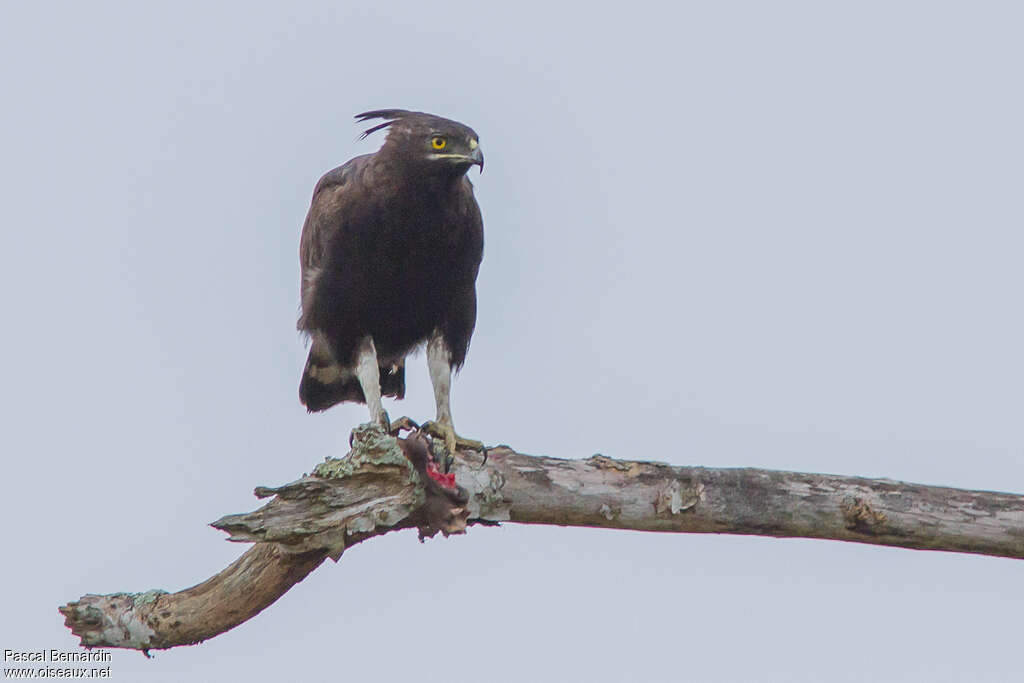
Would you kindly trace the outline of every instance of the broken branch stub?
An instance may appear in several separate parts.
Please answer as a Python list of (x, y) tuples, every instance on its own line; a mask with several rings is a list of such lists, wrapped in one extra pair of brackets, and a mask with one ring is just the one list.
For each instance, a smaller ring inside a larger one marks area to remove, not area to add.
[(202, 583), (177, 593), (155, 590), (142, 593), (90, 594), (59, 608), (67, 625), (86, 647), (118, 647), (144, 651), (197, 643), (228, 630), (258, 614), (329, 557), (338, 560), (345, 549), (368, 538), (399, 528), (418, 527), (421, 537), (466, 532), (465, 493), (445, 488), (427, 476), (427, 441), (419, 435), (397, 440), (373, 425), (363, 425), (354, 430), (352, 451), (341, 459), (330, 458), (316, 467), (313, 474), (277, 488), (258, 487), (256, 497), (274, 498), (256, 512), (223, 517), (212, 525), (229, 533), (229, 540), (257, 544), (224, 570)]
[(476, 452), (459, 452), (454, 460), (456, 488), (447, 487), (448, 478), (431, 470), (426, 439), (418, 434), (398, 440), (367, 424), (353, 431), (353, 449), (346, 458), (325, 460), (311, 474), (281, 487), (256, 489), (258, 497), (274, 497), (258, 511), (224, 517), (213, 525), (228, 532), (232, 541), (257, 543), (233, 564), (204, 583), (174, 594), (157, 591), (136, 594), (88, 595), (61, 608), (68, 626), (89, 647), (119, 647), (146, 650), (195, 643), (221, 633), (256, 615), (329, 557), (337, 559), (347, 547), (392, 530), (417, 527), (421, 537), (464, 532), (468, 523), (494, 524), (504, 522), (692, 533), (718, 533), (827, 539), (913, 548), (1024, 558), (1024, 495), (925, 486), (888, 480), (754, 469), (722, 469), (674, 466), (656, 462), (615, 460), (598, 454), (583, 461), (523, 455), (505, 446), (490, 449), (486, 460)]

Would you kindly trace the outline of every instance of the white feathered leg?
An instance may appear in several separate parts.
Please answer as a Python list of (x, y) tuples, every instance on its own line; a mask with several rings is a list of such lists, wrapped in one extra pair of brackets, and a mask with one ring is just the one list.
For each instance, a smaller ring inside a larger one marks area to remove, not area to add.
[(361, 340), (357, 350), (355, 371), (363, 392), (370, 415), (370, 420), (383, 427), (386, 431), (390, 429), (390, 422), (382, 406), (378, 359), (376, 349), (372, 337), (366, 336)]
[(434, 392), (436, 407), (436, 423), (451, 429), (454, 435), (454, 427), (451, 413), (450, 400), (451, 376), (451, 354), (442, 336), (436, 330), (429, 340), (427, 346), (427, 360), (429, 372)]
[(449, 454), (453, 454), (457, 448), (466, 448), (487, 453), (481, 442), (460, 437), (455, 433), (450, 403), (450, 395), (452, 372), (450, 351), (440, 333), (435, 331), (429, 340), (427, 346), (427, 357), (428, 367), (434, 391), (436, 407), (436, 420), (424, 425), (424, 429), (429, 433), (443, 440)]

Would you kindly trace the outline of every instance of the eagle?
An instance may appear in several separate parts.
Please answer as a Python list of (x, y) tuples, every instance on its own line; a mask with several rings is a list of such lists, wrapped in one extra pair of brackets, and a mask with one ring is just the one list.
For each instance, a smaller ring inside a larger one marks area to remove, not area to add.
[(326, 173), (317, 183), (300, 238), (301, 312), (297, 326), (311, 341), (299, 388), (300, 402), (311, 412), (323, 411), (340, 402), (366, 403), (372, 421), (388, 431), (396, 431), (382, 405), (382, 396), (405, 397), (405, 357), (424, 345), (436, 404), (436, 419), (424, 425), (425, 430), (443, 440), (450, 455), (458, 446), (482, 450), (482, 443), (462, 438), (455, 431), (450, 405), (451, 378), (465, 361), (476, 319), (476, 279), (483, 253), (482, 215), (466, 172), (474, 165), (483, 171), (484, 159), (476, 132), (464, 124), (423, 112), (389, 109), (358, 113), (357, 121), (384, 120), (364, 131), (360, 139), (386, 128), (387, 136), (378, 152), (359, 156)]

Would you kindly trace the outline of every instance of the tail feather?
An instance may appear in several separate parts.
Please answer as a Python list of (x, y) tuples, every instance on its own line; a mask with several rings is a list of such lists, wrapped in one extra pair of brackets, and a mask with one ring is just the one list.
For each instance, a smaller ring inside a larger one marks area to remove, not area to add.
[[(322, 411), (342, 402), (366, 403), (360, 383), (351, 368), (342, 367), (331, 361), (317, 357), (311, 348), (300, 383), (299, 390), (300, 401), (310, 413)], [(382, 395), (403, 399), (405, 393), (404, 362), (396, 366), (380, 367), (380, 381)]]

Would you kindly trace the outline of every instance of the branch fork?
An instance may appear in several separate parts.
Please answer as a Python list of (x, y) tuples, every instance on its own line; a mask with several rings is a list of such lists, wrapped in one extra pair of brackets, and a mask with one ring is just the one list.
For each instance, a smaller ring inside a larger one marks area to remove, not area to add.
[(351, 453), (340, 459), (329, 458), (308, 475), (277, 488), (257, 487), (256, 496), (272, 500), (253, 512), (225, 516), (211, 525), (228, 533), (231, 541), (256, 544), (231, 565), (203, 583), (173, 594), (157, 590), (141, 593), (89, 594), (60, 608), (66, 624), (86, 647), (117, 647), (147, 651), (197, 643), (226, 631), (261, 612), (329, 557), (337, 561), (346, 548), (388, 531), (416, 527), (421, 538), (465, 532), (468, 524), (524, 523), (692, 533), (718, 533), (827, 539), (912, 548), (1024, 558), (1024, 495), (933, 487), (887, 480), (753, 469), (720, 469), (672, 466), (656, 462), (616, 460), (599, 454), (581, 461), (520, 454), (505, 445), (487, 451), (487, 457), (472, 451), (456, 452), (452, 465), (457, 487), (432, 471), (429, 440), (417, 431), (402, 440), (371, 424), (354, 429)]

